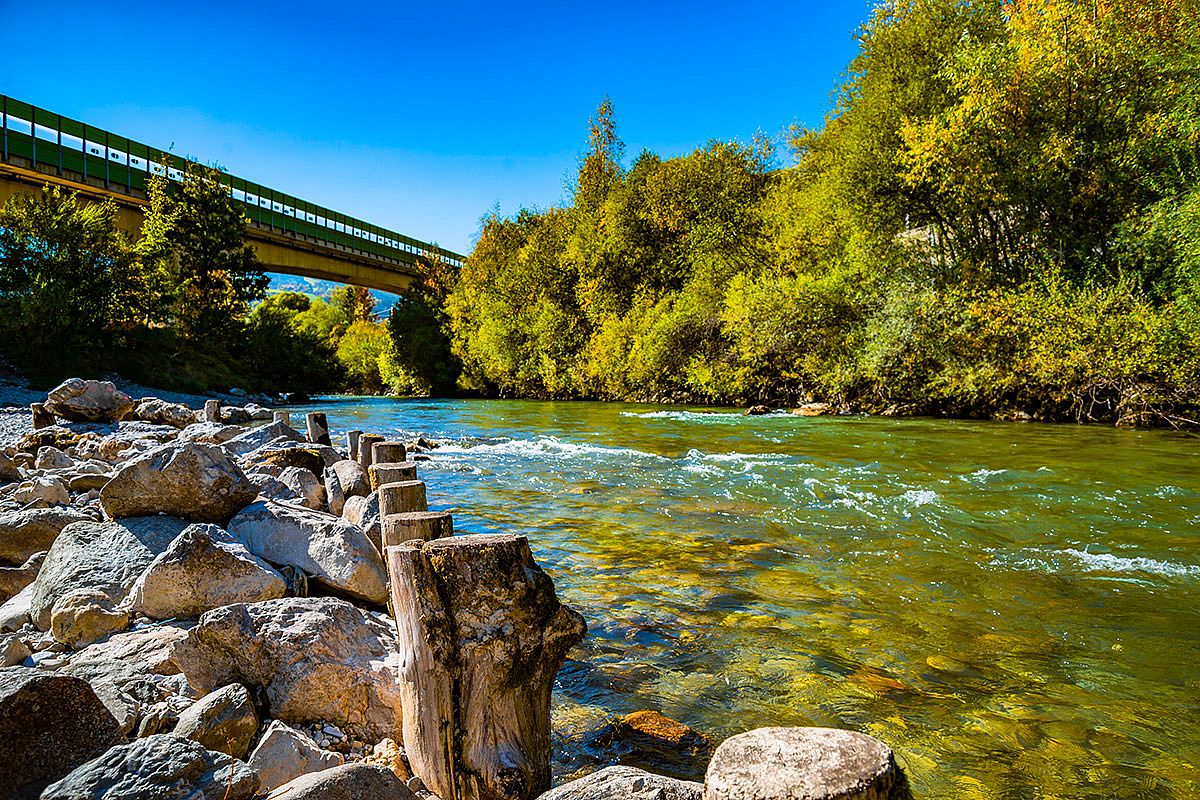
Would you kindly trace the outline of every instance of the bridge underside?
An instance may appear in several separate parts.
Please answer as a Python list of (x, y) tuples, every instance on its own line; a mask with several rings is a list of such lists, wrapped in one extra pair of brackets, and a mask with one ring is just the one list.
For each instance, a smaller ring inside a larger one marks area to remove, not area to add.
[[(412, 285), (418, 274), (415, 265), (397, 261), (382, 260), (372, 254), (323, 242), (290, 232), (252, 222), (246, 226), (246, 240), (252, 245), (265, 271), (356, 285), (396, 294), (402, 293)], [(112, 198), (118, 205), (121, 228), (133, 236), (139, 236), (143, 221), (143, 212), (148, 203), (144, 197), (113, 191), (88, 183), (0, 162), (0, 204), (17, 194), (36, 194), (46, 183), (79, 193), (81, 199), (94, 201)]]

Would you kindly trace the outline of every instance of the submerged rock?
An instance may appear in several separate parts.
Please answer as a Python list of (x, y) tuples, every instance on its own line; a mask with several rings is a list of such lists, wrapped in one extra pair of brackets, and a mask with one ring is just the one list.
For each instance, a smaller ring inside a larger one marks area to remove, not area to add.
[(648, 800), (701, 800), (704, 787), (702, 783), (679, 780), (651, 773), (630, 766), (611, 766), (595, 772), (585, 777), (559, 786), (541, 795), (538, 800)]
[(84, 380), (72, 377), (48, 393), (45, 410), (59, 417), (73, 421), (92, 422), (109, 422), (121, 420), (131, 411), (134, 405), (132, 398), (117, 389), (113, 383), (106, 381)]
[(224, 522), (255, 499), (257, 490), (234, 461), (217, 446), (189, 443), (174, 443), (153, 450), (123, 466), (101, 492), (101, 504), (111, 518), (132, 517), (160, 513), (200, 522)]

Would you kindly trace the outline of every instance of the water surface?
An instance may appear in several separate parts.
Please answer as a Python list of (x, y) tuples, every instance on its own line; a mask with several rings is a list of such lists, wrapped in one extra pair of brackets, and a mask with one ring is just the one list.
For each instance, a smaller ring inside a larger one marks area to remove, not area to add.
[(620, 756), (593, 746), (594, 731), (612, 716), (648, 707), (685, 722), (716, 739), (763, 725), (826, 725), (864, 730), (893, 745), (920, 798), (1184, 798), (1200, 796), (1200, 440), (1176, 433), (1089, 427), (870, 418), (747, 417), (727, 411), (616, 404), (509, 401), (398, 401), (358, 398), (320, 403), (332, 427), (436, 438), (444, 444), (422, 468), (432, 508), (451, 509), (460, 532), (523, 532), (564, 600), (588, 618), (589, 636), (563, 669), (555, 699), (556, 773), (569, 776)]

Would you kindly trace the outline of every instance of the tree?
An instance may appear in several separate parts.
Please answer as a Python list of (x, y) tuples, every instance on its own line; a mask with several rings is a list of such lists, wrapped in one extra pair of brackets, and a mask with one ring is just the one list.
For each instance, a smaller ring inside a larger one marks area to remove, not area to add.
[(393, 306), (386, 323), (391, 342), (380, 364), (383, 381), (395, 394), (444, 395), (454, 391), (462, 365), (453, 352), (448, 331), (448, 318), (443, 306), (457, 278), (452, 266), (435, 254), (420, 261), (421, 277)]

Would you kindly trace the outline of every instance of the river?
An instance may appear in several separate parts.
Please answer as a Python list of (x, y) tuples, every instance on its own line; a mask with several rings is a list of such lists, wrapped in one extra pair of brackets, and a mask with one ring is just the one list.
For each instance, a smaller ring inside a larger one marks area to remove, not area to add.
[(613, 716), (646, 707), (683, 721), (715, 739), (764, 725), (824, 725), (865, 730), (892, 745), (921, 798), (1182, 798), (1200, 796), (1200, 440), (1177, 433), (1059, 425), (877, 418), (746, 417), (728, 410), (594, 403), (329, 398), (301, 410), (326, 410), (335, 433), (353, 428), (393, 435), (432, 437), (442, 444), (421, 467), (432, 508), (453, 510), (458, 532), (523, 532), (564, 600), (588, 619), (589, 635), (561, 671), (554, 709), (556, 774), (575, 775), (620, 756), (593, 743), (595, 731)]

